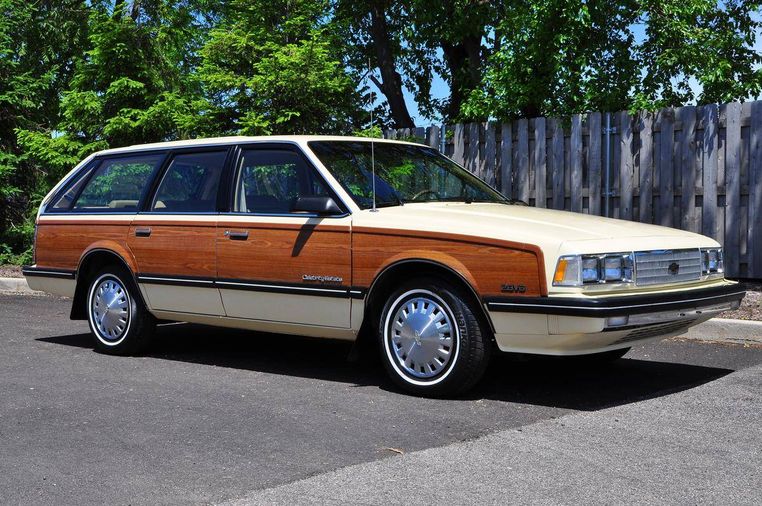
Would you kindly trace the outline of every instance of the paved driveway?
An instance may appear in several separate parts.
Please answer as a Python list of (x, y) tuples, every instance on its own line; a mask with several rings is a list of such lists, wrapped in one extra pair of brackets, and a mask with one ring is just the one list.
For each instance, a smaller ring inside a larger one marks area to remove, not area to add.
[[(348, 345), (289, 336), (266, 335), (188, 325), (163, 325), (154, 351), (138, 358), (109, 357), (91, 351), (86, 323), (68, 321), (69, 302), (57, 298), (0, 295), (0, 494), (3, 503), (49, 504), (200, 503), (262, 499), (256, 491), (288, 484), (340, 468), (358, 465), (405, 465), (434, 448), (458, 449), (451, 444), (514, 430), (529, 430), (579, 415), (603, 421), (613, 409), (639, 409), (652, 403), (660, 409), (682, 409), (675, 397), (718, 387), (741, 373), (759, 378), (762, 348), (670, 341), (640, 347), (604, 371), (579, 370), (557, 361), (524, 361), (506, 356), (494, 361), (483, 384), (467, 398), (447, 401), (420, 399), (396, 393), (377, 365), (347, 363)], [(707, 426), (720, 427), (731, 414), (722, 404), (700, 415)], [(743, 456), (758, 458), (762, 440), (758, 422), (748, 430), (756, 450)], [(309, 499), (283, 488), (268, 500)], [(485, 469), (454, 467), (459, 476), (484, 476)], [(602, 443), (614, 448), (628, 446), (620, 434), (609, 440), (603, 435)], [(762, 410), (758, 394), (748, 400), (754, 413)], [(533, 499), (530, 487), (514, 499)], [(640, 423), (658, 425), (658, 418), (644, 418)], [(720, 466), (733, 455), (716, 455)], [(495, 461), (485, 461), (486, 470), (499, 467)], [(707, 439), (716, 442), (717, 432), (707, 431)], [(312, 500), (325, 502), (327, 495), (315, 495)], [(686, 448), (686, 455), (703, 450)], [(712, 463), (712, 454), (700, 456)], [(387, 496), (390, 502), (404, 497)]]

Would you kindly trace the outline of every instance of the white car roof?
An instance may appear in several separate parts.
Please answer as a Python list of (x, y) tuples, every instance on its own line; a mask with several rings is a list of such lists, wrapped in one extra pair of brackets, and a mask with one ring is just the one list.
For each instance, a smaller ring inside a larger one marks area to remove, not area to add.
[(363, 141), (367, 142), (372, 140), (379, 143), (394, 143), (414, 145), (422, 145), (403, 141), (352, 136), (303, 135), (283, 135), (279, 136), (235, 136), (204, 138), (134, 145), (100, 151), (95, 155), (106, 155), (139, 151), (144, 150), (179, 148), (185, 147), (225, 145), (252, 142), (288, 142), (303, 145), (311, 141)]

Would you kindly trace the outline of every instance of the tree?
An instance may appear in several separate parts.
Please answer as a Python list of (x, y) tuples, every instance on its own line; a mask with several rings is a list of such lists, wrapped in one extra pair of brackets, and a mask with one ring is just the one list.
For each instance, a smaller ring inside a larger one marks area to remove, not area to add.
[(202, 60), (197, 76), (205, 95), (193, 104), (193, 113), (187, 116), (184, 125), (197, 134), (236, 133), (251, 135), (279, 133), (334, 133), (349, 132), (356, 126), (361, 110), (360, 95), (357, 89), (358, 77), (347, 69), (342, 57), (343, 43), (334, 33), (330, 18), (325, 14), (329, 3), (318, 0), (236, 0), (222, 10), (219, 24), (211, 31), (209, 39), (200, 52)]
[(178, 125), (178, 117), (187, 106), (187, 102), (196, 92), (186, 74), (194, 67), (186, 55), (192, 55), (193, 31), (193, 14), (187, 3), (180, 1), (133, 1), (117, 0), (113, 6), (107, 1), (91, 8), (89, 16), (89, 47), (77, 62), (69, 88), (63, 95), (61, 102), (61, 120), (54, 129), (60, 134), (27, 130), (19, 132), (19, 141), (27, 151), (53, 169), (53, 175), (56, 179), (76, 162), (95, 150), (141, 143), (175, 139), (184, 136)]
[(761, 56), (752, 49), (760, 24), (752, 15), (759, 10), (760, 2), (733, 0), (721, 3), (704, 0), (621, 0), (617, 2), (570, 0), (526, 0), (504, 3), (495, 30), (494, 50), (488, 59), (482, 85), (472, 91), (460, 113), (466, 117), (492, 117), (500, 119), (546, 115), (564, 115), (592, 110), (653, 109), (690, 103), (724, 102), (755, 97), (762, 91)]
[(73, 70), (73, 61), (82, 51), (82, 43), (86, 36), (86, 9), (83, 0), (41, 1), (0, 0), (0, 263), (8, 260), (8, 254), (24, 252), (30, 247), (31, 227), (28, 218), (30, 206), (42, 196), (36, 184), (37, 178), (45, 174), (46, 168), (34, 164), (17, 140), (17, 129), (26, 129), (38, 131), (50, 130), (58, 121), (60, 95), (67, 86)]

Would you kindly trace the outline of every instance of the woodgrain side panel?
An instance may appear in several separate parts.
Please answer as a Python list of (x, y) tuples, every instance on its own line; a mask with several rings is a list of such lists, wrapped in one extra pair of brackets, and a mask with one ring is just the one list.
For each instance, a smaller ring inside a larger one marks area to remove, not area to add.
[[(304, 283), (302, 275), (330, 276), (342, 278), (343, 282), (335, 284), (350, 285), (351, 278), (349, 227), (322, 225), (265, 225), (221, 222), (217, 235), (218, 265), (217, 276), (221, 279), (235, 279), (268, 281), (295, 284)], [(249, 231), (248, 239), (244, 241), (232, 240), (224, 234), (226, 230), (235, 231)]]
[[(148, 220), (136, 220), (130, 228), (128, 243), (137, 261), (140, 273), (188, 276), (214, 278), (216, 274), (215, 248), (216, 228), (214, 223), (172, 222), (155, 222)], [(151, 227), (151, 235), (147, 237), (135, 237), (136, 228)]]
[(368, 287), (382, 270), (395, 262), (407, 259), (426, 259), (447, 265), (463, 276), (473, 287), (481, 297), (507, 295), (502, 289), (504, 284), (525, 287), (525, 291), (509, 293), (513, 296), (537, 296), (548, 295), (541, 252), (536, 247), (521, 243), (477, 238), (452, 234), (436, 234), (421, 232), (385, 230), (359, 227), (354, 229), (353, 244), (354, 286)]
[(72, 221), (58, 220), (56, 221), (40, 221), (37, 226), (36, 261), (36, 266), (76, 270), (83, 254), (96, 243), (106, 244), (112, 243), (119, 248), (126, 249), (129, 226), (129, 221), (122, 220), (118, 221), (97, 220), (87, 221)]

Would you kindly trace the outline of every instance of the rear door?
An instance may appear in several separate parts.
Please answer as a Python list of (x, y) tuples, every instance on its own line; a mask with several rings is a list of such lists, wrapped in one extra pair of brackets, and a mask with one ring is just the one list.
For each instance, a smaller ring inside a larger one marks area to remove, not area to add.
[(217, 231), (218, 284), (227, 315), (231, 317), (277, 322), (347, 328), (350, 324), (350, 308), (349, 287), (351, 283), (350, 218), (347, 212), (343, 216), (325, 217), (293, 211), (293, 204), (298, 197), (315, 196), (330, 196), (339, 201), (325, 182), (296, 146), (285, 144), (272, 144), (258, 147), (244, 147), (237, 159), (231, 192), (232, 212), (221, 217)]
[(218, 215), (218, 198), (230, 148), (223, 147), (210, 149), (180, 150), (171, 154), (143, 211), (136, 216), (131, 225), (128, 243), (135, 256), (139, 271), (138, 279), (153, 310), (212, 315), (225, 315), (219, 292), (213, 283), (216, 273), (216, 231)]

